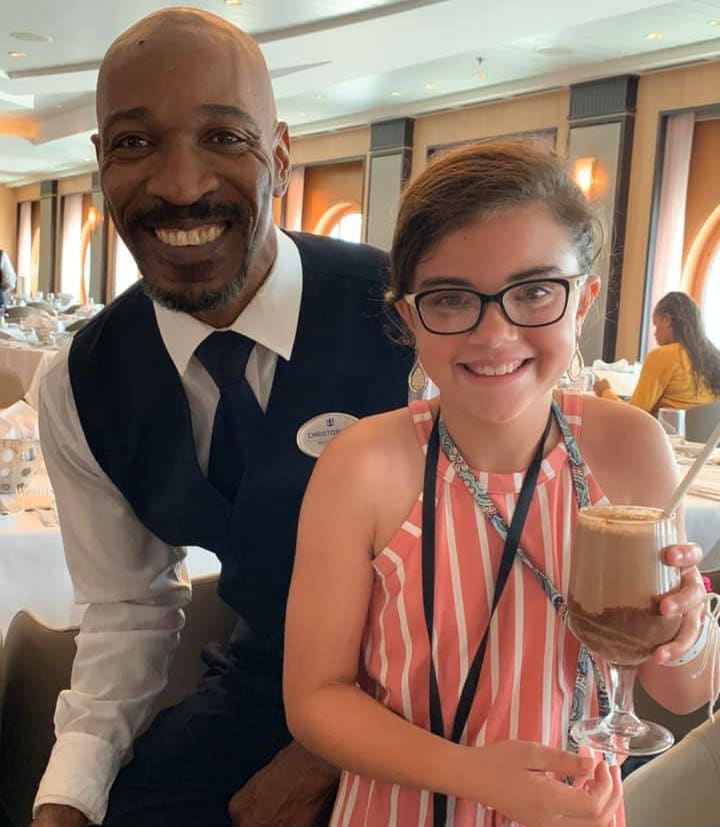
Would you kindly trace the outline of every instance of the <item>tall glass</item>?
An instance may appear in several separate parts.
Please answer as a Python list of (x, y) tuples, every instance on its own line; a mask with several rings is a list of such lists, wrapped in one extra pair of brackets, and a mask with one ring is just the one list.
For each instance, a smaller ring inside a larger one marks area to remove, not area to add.
[(609, 674), (611, 710), (606, 717), (579, 721), (573, 726), (572, 735), (578, 743), (600, 750), (631, 755), (652, 755), (666, 750), (675, 742), (672, 733), (658, 724), (640, 720), (634, 713), (633, 693), (636, 670), (651, 654), (656, 647), (673, 639), (677, 633), (681, 622), (681, 616), (661, 616), (658, 606), (661, 596), (678, 587), (680, 580), (679, 569), (663, 564), (661, 549), (677, 541), (676, 519), (665, 515), (661, 510), (636, 506), (608, 506), (589, 507), (580, 511), (575, 536), (568, 601), (570, 628), (591, 652), (606, 662)]

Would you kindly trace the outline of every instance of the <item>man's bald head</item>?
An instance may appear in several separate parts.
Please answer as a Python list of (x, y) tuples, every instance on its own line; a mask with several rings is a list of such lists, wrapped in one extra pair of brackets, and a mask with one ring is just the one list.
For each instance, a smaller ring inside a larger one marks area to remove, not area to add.
[(247, 34), (232, 24), (215, 15), (197, 9), (177, 7), (162, 9), (149, 15), (137, 22), (115, 39), (108, 49), (101, 64), (97, 84), (97, 96), (96, 101), (98, 125), (102, 128), (103, 119), (106, 114), (107, 87), (112, 81), (115, 69), (121, 70), (129, 63), (133, 63), (149, 52), (165, 52), (169, 61), (187, 55), (188, 43), (197, 40), (209, 45), (213, 44), (219, 49), (233, 50), (252, 83), (259, 108), (266, 110), (269, 120), (274, 123), (277, 117), (270, 76), (263, 55), (254, 40)]

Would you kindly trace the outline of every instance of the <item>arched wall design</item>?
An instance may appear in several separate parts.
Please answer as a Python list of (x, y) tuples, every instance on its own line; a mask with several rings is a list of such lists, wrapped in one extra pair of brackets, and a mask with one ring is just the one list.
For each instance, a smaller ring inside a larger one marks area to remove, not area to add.
[(720, 203), (707, 219), (691, 244), (683, 270), (682, 279), (682, 289), (688, 293), (699, 303), (701, 302), (704, 284), (712, 257), (720, 242)]
[(321, 216), (312, 232), (319, 235), (327, 235), (338, 222), (347, 215), (361, 212), (361, 208), (360, 204), (351, 202), (342, 202), (332, 206)]

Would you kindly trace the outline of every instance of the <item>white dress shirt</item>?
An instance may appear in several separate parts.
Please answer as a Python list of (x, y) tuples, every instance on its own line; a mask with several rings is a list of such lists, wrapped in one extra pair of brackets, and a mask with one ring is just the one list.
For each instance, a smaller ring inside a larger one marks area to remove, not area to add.
[[(166, 684), (168, 668), (184, 621), (182, 609), (190, 601), (191, 591), (183, 566), (185, 549), (166, 545), (140, 523), (127, 501), (98, 465), (89, 448), (80, 424), (70, 384), (67, 349), (48, 370), (40, 389), (40, 424), (43, 452), (56, 497), (66, 557), (77, 603), (89, 603), (81, 624), (70, 689), (60, 694), (55, 714), (56, 742), (35, 799), (35, 809), (45, 803), (64, 803), (83, 811), (94, 823), (103, 823), (110, 789), (120, 767), (130, 758), (133, 739), (147, 721), (154, 701)], [(257, 341), (248, 361), (245, 375), (263, 410), (267, 407), (278, 356), (290, 360), (296, 334), (302, 289), (302, 267), (299, 252), (288, 236), (277, 231), (277, 256), (266, 281), (230, 329)], [(198, 461), (205, 474), (219, 390), (193, 352), (215, 329), (188, 315), (154, 305), (162, 340), (179, 374), (188, 399)]]

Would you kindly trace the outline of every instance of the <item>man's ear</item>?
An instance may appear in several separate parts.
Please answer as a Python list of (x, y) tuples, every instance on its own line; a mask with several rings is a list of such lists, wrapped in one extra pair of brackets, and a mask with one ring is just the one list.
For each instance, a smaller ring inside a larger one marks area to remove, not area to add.
[(101, 167), (101, 161), (102, 147), (100, 138), (99, 133), (96, 133), (91, 136), (91, 142), (93, 143), (95, 151), (98, 168), (99, 170)]
[(273, 141), (273, 158), (274, 162), (273, 177), (273, 196), (279, 198), (285, 194), (288, 184), (291, 170), (290, 151), (290, 145), (288, 127), (285, 122), (279, 121), (276, 126)]

